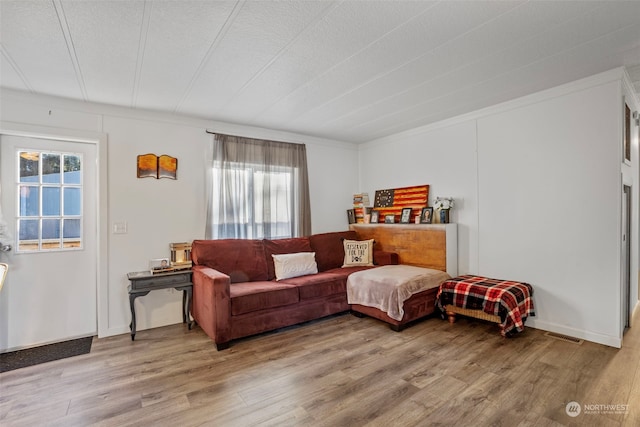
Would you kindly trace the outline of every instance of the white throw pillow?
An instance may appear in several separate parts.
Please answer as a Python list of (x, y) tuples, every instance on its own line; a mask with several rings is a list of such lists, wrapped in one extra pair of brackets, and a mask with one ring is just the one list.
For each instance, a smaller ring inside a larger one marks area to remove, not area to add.
[(345, 255), (343, 265), (342, 267), (363, 266), (373, 266), (373, 249), (374, 241), (373, 239), (360, 241), (350, 240), (345, 239), (343, 242)]
[(317, 264), (315, 258), (315, 252), (302, 252), (298, 253), (273, 255), (272, 255), (274, 262), (276, 280), (281, 280), (289, 278), (318, 273)]

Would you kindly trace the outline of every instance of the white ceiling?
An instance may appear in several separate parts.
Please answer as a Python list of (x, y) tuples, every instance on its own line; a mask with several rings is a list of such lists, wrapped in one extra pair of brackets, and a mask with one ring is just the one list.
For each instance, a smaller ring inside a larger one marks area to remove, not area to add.
[(346, 141), (363, 142), (441, 120), (621, 66), (627, 66), (636, 90), (640, 94), (640, 1), (163, 1), (133, 1), (1, 0), (0, 5), (0, 85), (9, 88), (94, 102), (171, 112), (215, 120), (289, 131)]

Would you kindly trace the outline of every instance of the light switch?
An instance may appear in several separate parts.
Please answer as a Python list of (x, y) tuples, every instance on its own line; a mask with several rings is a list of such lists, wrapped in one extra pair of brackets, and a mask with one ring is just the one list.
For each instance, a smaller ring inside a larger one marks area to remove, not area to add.
[(113, 234), (126, 234), (127, 232), (127, 222), (125, 221), (122, 221), (118, 222), (114, 222), (113, 225)]

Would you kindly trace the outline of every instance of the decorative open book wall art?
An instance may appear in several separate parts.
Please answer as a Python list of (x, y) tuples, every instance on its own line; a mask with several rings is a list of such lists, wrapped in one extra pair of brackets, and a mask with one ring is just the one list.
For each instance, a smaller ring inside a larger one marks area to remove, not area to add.
[(177, 158), (165, 154), (158, 156), (149, 152), (149, 154), (137, 155), (137, 177), (139, 178), (152, 177), (157, 179), (164, 178), (177, 179)]

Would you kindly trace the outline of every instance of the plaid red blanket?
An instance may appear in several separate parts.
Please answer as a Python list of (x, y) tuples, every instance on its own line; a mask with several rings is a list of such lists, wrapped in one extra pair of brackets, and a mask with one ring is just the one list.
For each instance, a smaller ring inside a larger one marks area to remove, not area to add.
[(535, 316), (532, 297), (533, 291), (532, 286), (526, 283), (488, 278), (470, 275), (464, 275), (443, 282), (440, 287), (436, 299), (438, 307), (444, 311), (444, 306), (449, 304), (468, 309), (480, 310), (492, 315), (498, 315), (501, 320), (502, 335), (506, 336), (511, 333), (524, 331), (524, 322), (528, 316)]

